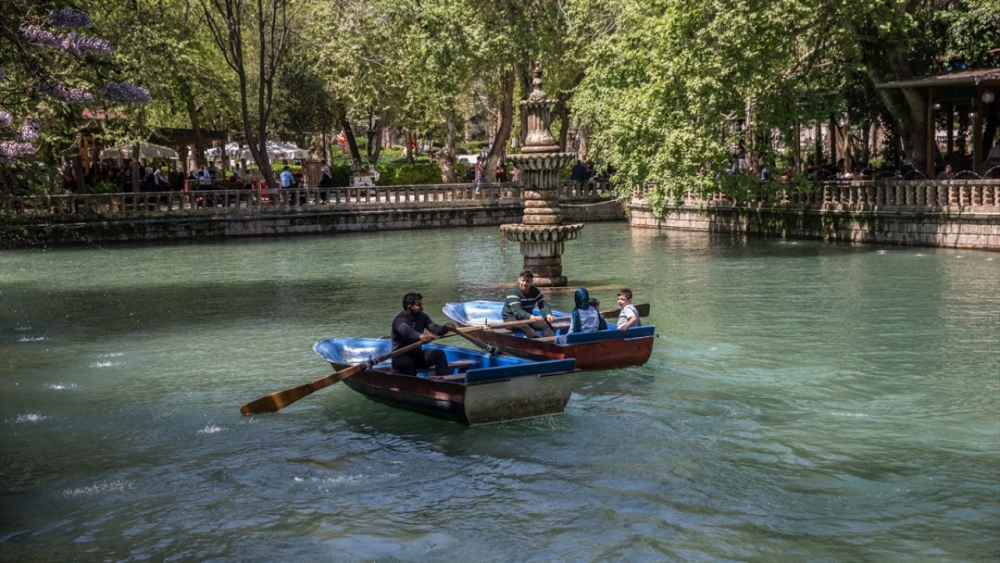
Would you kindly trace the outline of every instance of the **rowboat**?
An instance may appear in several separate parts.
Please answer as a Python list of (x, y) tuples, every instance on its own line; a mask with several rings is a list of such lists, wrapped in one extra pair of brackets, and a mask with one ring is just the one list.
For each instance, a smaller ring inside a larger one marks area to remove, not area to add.
[[(531, 418), (563, 412), (572, 392), (575, 361), (571, 359), (538, 362), (521, 358), (469, 349), (435, 344), (425, 344), (423, 348), (442, 350), (448, 359), (450, 374), (436, 377), (433, 369), (413, 376), (402, 374), (392, 369), (390, 360), (384, 361), (343, 380), (346, 385), (370, 399), (392, 406), (458, 422), (469, 426)], [(318, 341), (312, 348), (338, 371), (390, 353), (391, 341), (386, 339), (358, 338), (336, 338)]]
[[(583, 370), (609, 369), (645, 364), (650, 357), (655, 335), (655, 326), (642, 326), (623, 331), (615, 329), (595, 332), (566, 334), (564, 343), (552, 337), (528, 339), (520, 332), (513, 332), (506, 328), (489, 328), (469, 332), (467, 337), (488, 350), (495, 348), (516, 356), (538, 360), (576, 359), (576, 368)], [(449, 302), (442, 308), (446, 316), (463, 326), (492, 325), (504, 322), (501, 315), (503, 303), (490, 301)], [(568, 332), (569, 313), (553, 311), (556, 321), (552, 323), (558, 334)], [(532, 314), (541, 315), (536, 308)]]

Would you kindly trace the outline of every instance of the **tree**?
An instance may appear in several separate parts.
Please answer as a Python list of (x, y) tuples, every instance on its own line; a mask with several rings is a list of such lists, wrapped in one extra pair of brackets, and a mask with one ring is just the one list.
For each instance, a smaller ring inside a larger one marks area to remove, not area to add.
[[(267, 153), (268, 126), (273, 105), (274, 81), (282, 60), (286, 53), (290, 31), (290, 0), (257, 0), (255, 6), (240, 0), (201, 0), (208, 27), (228, 66), (237, 75), (243, 131), (251, 153), (268, 186), (274, 185), (274, 176)], [(245, 20), (250, 22), (251, 41), (245, 44), (244, 37)], [(251, 89), (256, 85), (256, 101), (252, 106), (250, 100)], [(255, 59), (256, 69), (247, 68)]]
[[(107, 60), (115, 51), (108, 40), (83, 32), (95, 26), (89, 13), (75, 8), (56, 9), (53, 3), (40, 4), (15, 0), (4, 4), (0, 10), (0, 36), (5, 47), (0, 76), (0, 127), (5, 128), (14, 123), (14, 114), (26, 116), (13, 136), (0, 142), (0, 163), (7, 164), (36, 154), (43, 130), (42, 116), (46, 118), (50, 151), (54, 151), (75, 141), (77, 112), (70, 107), (80, 104), (95, 104), (98, 99), (93, 93), (102, 83), (107, 85), (97, 91), (99, 97), (114, 105), (147, 104), (151, 99), (147, 90), (117, 79), (120, 69)], [(77, 180), (77, 191), (83, 193), (85, 189), (79, 155), (73, 159)], [(5, 184), (12, 185), (14, 180), (5, 166)]]
[[(962, 26), (982, 32), (981, 44), (997, 43), (997, 12), (984, 9), (992, 0), (973, 0), (946, 3), (842, 0), (817, 3), (803, 0), (751, 1), (735, 4), (718, 0), (619, 0), (615, 31), (594, 44), (589, 53), (587, 75), (576, 94), (576, 106), (595, 123), (594, 152), (599, 158), (616, 166), (620, 189), (652, 182), (658, 183), (657, 202), (690, 189), (717, 190), (715, 178), (728, 164), (733, 151), (746, 151), (751, 160), (770, 159), (765, 141), (772, 131), (790, 131), (790, 123), (845, 110), (852, 91), (874, 93), (874, 83), (908, 78), (929, 71)], [(877, 95), (903, 142), (908, 158), (918, 166), (924, 159), (926, 101), (916, 89), (879, 90)], [(958, 11), (964, 26), (946, 23), (945, 15)], [(880, 112), (865, 110), (868, 120)], [(861, 79), (868, 83), (856, 86), (852, 81)]]

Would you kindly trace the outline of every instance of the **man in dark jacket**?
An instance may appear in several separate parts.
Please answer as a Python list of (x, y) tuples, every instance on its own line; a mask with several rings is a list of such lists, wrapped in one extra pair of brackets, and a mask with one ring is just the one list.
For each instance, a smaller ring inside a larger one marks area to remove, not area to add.
[[(550, 308), (539, 289), (532, 285), (533, 279), (533, 273), (528, 269), (524, 269), (520, 274), (517, 286), (508, 291), (501, 314), (504, 322), (525, 320), (533, 322), (509, 327), (513, 331), (521, 331), (529, 338), (539, 337), (538, 332), (542, 332), (544, 336), (555, 336), (554, 332), (550, 324), (555, 320)], [(542, 316), (534, 315), (532, 310), (537, 307)]]
[[(427, 314), (423, 313), (421, 293), (407, 293), (403, 299), (403, 311), (396, 316), (392, 323), (391, 336), (393, 351), (417, 342), (427, 343), (435, 339), (433, 335), (425, 333), (425, 329), (436, 336), (444, 336), (447, 332), (456, 330), (455, 325), (448, 323), (443, 326), (435, 324)], [(436, 375), (446, 375), (448, 371), (447, 360), (444, 353), (439, 350), (425, 350), (421, 347), (392, 359), (392, 367), (398, 372), (409, 375), (416, 375), (418, 369), (436, 368)]]

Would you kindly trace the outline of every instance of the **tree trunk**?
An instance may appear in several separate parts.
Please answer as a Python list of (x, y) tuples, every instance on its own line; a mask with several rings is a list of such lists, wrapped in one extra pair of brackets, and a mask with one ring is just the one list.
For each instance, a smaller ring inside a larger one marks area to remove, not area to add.
[(437, 154), (436, 160), (438, 165), (441, 170), (443, 183), (449, 184), (459, 182), (458, 175), (455, 169), (455, 125), (454, 110), (450, 109), (447, 113), (447, 129), (445, 145)]
[(484, 182), (491, 183), (496, 181), (496, 167), (505, 154), (505, 149), (512, 130), (513, 116), (513, 96), (516, 83), (516, 77), (512, 71), (506, 71), (501, 78), (501, 86), (503, 90), (502, 97), (497, 117), (497, 128), (490, 151), (485, 164), (484, 177)]
[(182, 81), (181, 86), (182, 94), (184, 98), (190, 122), (195, 133), (195, 155), (196, 165), (205, 162), (205, 143), (202, 130), (200, 124), (200, 120), (193, 93), (189, 85), (186, 81)]
[(368, 158), (370, 164), (375, 165), (378, 163), (382, 149), (382, 133), (386, 116), (386, 112), (381, 112), (379, 116), (375, 116), (373, 111), (369, 111), (369, 124), (366, 130), (366, 134), (367, 142), (366, 151)]
[(135, 143), (132, 149), (131, 170), (131, 180), (132, 192), (139, 192), (140, 174), (139, 160), (140, 154), (140, 147), (138, 143)]
[(415, 136), (412, 131), (408, 131), (405, 137), (406, 137), (404, 150), (404, 154), (406, 157), (407, 164), (411, 165), (415, 164), (414, 148), (415, 142)]
[[(84, 169), (82, 159), (78, 152), (72, 159), (72, 163), (76, 184), (76, 193), (81, 194), (87, 193), (87, 187), (84, 178)], [(13, 188), (13, 182), (11, 185)]]
[(361, 157), (353, 131), (352, 126), (346, 115), (346, 109), (341, 109), (339, 119), (338, 119), (341, 126), (347, 139), (349, 148), (352, 158), (352, 162), (361, 162)]
[[(927, 121), (927, 99), (924, 92), (916, 88), (883, 89), (876, 90), (893, 119), (906, 157), (916, 169), (922, 171), (926, 169), (927, 149), (926, 129)], [(900, 41), (884, 39), (879, 49), (867, 48), (862, 50), (867, 74), (872, 82), (876, 84), (888, 82), (889, 76), (882, 70), (887, 64), (893, 80), (902, 80), (915, 77), (908, 63), (909, 52), (906, 45)], [(934, 142), (932, 157), (937, 158), (939, 152)]]
[(558, 139), (558, 143), (560, 148), (560, 152), (567, 152), (567, 144), (570, 127), (570, 112), (566, 101), (560, 101), (557, 107), (557, 111), (560, 118), (560, 126)]
[(581, 123), (578, 128), (578, 134), (580, 137), (579, 147), (577, 151), (577, 159), (584, 163), (588, 159), (590, 140), (592, 134), (592, 130), (591, 126), (585, 123)]

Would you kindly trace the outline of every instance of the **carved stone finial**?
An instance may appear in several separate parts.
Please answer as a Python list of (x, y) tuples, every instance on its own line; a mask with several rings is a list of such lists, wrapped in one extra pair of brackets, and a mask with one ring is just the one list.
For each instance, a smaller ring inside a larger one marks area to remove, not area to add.
[(535, 61), (534, 66), (533, 75), (534, 77), (532, 82), (533, 90), (530, 94), (528, 100), (534, 102), (547, 100), (547, 94), (542, 89), (542, 74), (540, 61)]

